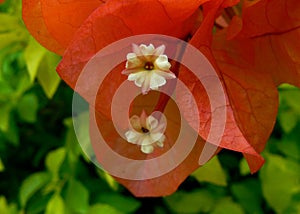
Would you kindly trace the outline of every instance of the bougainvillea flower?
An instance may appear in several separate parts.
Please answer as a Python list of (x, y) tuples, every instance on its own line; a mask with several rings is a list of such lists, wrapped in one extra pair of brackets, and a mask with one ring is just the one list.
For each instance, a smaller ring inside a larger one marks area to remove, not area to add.
[(161, 120), (156, 119), (156, 118), (151, 115), (147, 117), (146, 113), (143, 111), (140, 117), (136, 115), (132, 116), (130, 119), (130, 123), (131, 125), (130, 130), (125, 133), (126, 138), (129, 143), (136, 144), (141, 146), (141, 151), (146, 154), (150, 154), (154, 151), (154, 147), (160, 147), (162, 148), (164, 144), (163, 143), (165, 139), (164, 131), (165, 131), (166, 124)]
[[(106, 159), (108, 163), (115, 163), (114, 167), (120, 166), (120, 172), (128, 173), (134, 170), (133, 176), (137, 177), (130, 179), (119, 176), (114, 176), (117, 181), (129, 189), (135, 196), (157, 196), (168, 195), (174, 192), (190, 173), (199, 167), (198, 160), (205, 143), (191, 127), (187, 126), (187, 128), (180, 138), (179, 135), (181, 129), (180, 112), (175, 102), (171, 99), (166, 105), (164, 112), (166, 119), (166, 128), (164, 132), (165, 138), (163, 148), (157, 147), (151, 154), (146, 154), (140, 151), (140, 147), (134, 144), (128, 143), (126, 139), (119, 134), (114, 127), (114, 123), (103, 112), (95, 111), (95, 107), (91, 107), (90, 117), (96, 117), (96, 125), (91, 119), (90, 132), (91, 139), (98, 161), (102, 164)], [(135, 99), (131, 109), (130, 116), (140, 115), (144, 110), (149, 116), (152, 112), (161, 94), (157, 91), (150, 91), (148, 94), (139, 96)], [(114, 152), (121, 156), (132, 160), (127, 165), (122, 162), (116, 162), (115, 158), (112, 158), (112, 154), (103, 149), (103, 143), (100, 142), (98, 136), (99, 130), (105, 141)], [(138, 177), (148, 177), (155, 172), (164, 171), (169, 165), (173, 165), (173, 170), (169, 171), (153, 178), (141, 179)], [(162, 161), (156, 161), (158, 158), (168, 154), (172, 156), (166, 159), (162, 158)], [(195, 142), (195, 145), (185, 144), (190, 141)], [(174, 142), (179, 141), (176, 148), (174, 148)], [(117, 86), (111, 88), (111, 90), (117, 90)], [(177, 157), (186, 157), (182, 161)], [(115, 70), (112, 74), (113, 75), (120, 71)], [(141, 162), (142, 167), (135, 166)], [(173, 148), (173, 153), (168, 152)], [(109, 80), (108, 76), (104, 83)]]
[(171, 66), (166, 55), (164, 55), (165, 46), (163, 45), (155, 49), (155, 47), (151, 44), (147, 46), (143, 44), (139, 46), (133, 43), (133, 53), (127, 54), (126, 69), (121, 73), (129, 75), (127, 80), (134, 81), (137, 86), (142, 88), (142, 93), (145, 94), (151, 89), (154, 90), (158, 90), (159, 87), (166, 84), (166, 79), (172, 79), (176, 78), (175, 74), (174, 74), (169, 70)]
[[(221, 14), (223, 8), (234, 6), (239, 0), (174, 1), (170, 0), (143, 0), (121, 1), (111, 0), (96, 8), (91, 14), (86, 14), (85, 19), (71, 39), (60, 43), (63, 51), (68, 43), (61, 64), (57, 67), (58, 74), (74, 89), (78, 79), (86, 63), (100, 50), (111, 43), (133, 35), (151, 33), (168, 35), (187, 40), (191, 37), (189, 43), (201, 51), (214, 67), (224, 87), (226, 94), (226, 120), (225, 129), (219, 147), (241, 152), (247, 160), (252, 172), (256, 172), (263, 164), (263, 159), (259, 154), (263, 149), (274, 126), (278, 104), (278, 95), (276, 87), (284, 81), (300, 87), (300, 73), (299, 62), (300, 48), (298, 44), (299, 32), (299, 25), (300, 2), (296, 0), (285, 1), (281, 0), (267, 0), (245, 1), (241, 17), (235, 16), (225, 29), (219, 30), (213, 35), (214, 20)], [(212, 115), (206, 90), (192, 72), (182, 66), (173, 71), (173, 65), (172, 70), (192, 93), (186, 94), (180, 91), (175, 91), (179, 106), (183, 109), (184, 120), (189, 124), (187, 128), (190, 133), (196, 133), (198, 137), (195, 145), (185, 160), (180, 163), (171, 171), (155, 178), (139, 180), (117, 177), (115, 178), (137, 196), (158, 196), (170, 194), (175, 191), (180, 183), (194, 170), (200, 165), (198, 161), (209, 133), (209, 126), (212, 120)], [(178, 135), (178, 125), (181, 121), (175, 115), (176, 108), (170, 99), (157, 92), (151, 91), (147, 94), (140, 101), (136, 100), (132, 106), (130, 115), (140, 115), (144, 108), (149, 116), (158, 106), (162, 106), (168, 122), (165, 134), (166, 138), (162, 149), (154, 149), (153, 153), (147, 154), (141, 152), (137, 146), (129, 143), (116, 132), (111, 117), (112, 98), (118, 87), (127, 80), (120, 72), (124, 69), (125, 63), (112, 70), (100, 87), (95, 106), (91, 106), (91, 115), (96, 115), (96, 125), (90, 127), (91, 139), (95, 146), (95, 152), (99, 161), (108, 157), (102, 152), (97, 143), (96, 133), (100, 130), (104, 135), (105, 140), (113, 150), (124, 156), (141, 160), (149, 160), (163, 154), (172, 147)], [(42, 31), (44, 38), (43, 42), (48, 45), (59, 40), (54, 37), (54, 30), (46, 25), (57, 17), (44, 16), (39, 9), (39, 19), (35, 22), (44, 23), (46, 31)], [(199, 29), (194, 34), (194, 28), (197, 24), (200, 4), (203, 8), (203, 16)], [(194, 106), (188, 101), (195, 98), (199, 115), (195, 115)], [(200, 117), (200, 123), (195, 125), (195, 116)], [(31, 19), (35, 16), (29, 11), (26, 16)], [(64, 29), (58, 28), (59, 34), (55, 34), (61, 36)], [(87, 99), (88, 95), (77, 91)], [(147, 175), (146, 168), (140, 173)], [(36, 30), (34, 36), (40, 38)], [(150, 104), (145, 104), (145, 100), (150, 100)], [(184, 141), (189, 142), (188, 134)], [(200, 129), (194, 129), (198, 124)], [(30, 27), (34, 29), (31, 22)]]

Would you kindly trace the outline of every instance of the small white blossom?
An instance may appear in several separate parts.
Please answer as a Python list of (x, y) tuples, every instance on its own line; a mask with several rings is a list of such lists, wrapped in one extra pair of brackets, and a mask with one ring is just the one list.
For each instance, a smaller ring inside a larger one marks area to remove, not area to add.
[(166, 84), (166, 79), (172, 79), (176, 78), (175, 74), (170, 71), (171, 64), (168, 61), (168, 57), (163, 54), (165, 49), (164, 44), (156, 48), (151, 44), (147, 46), (143, 44), (139, 46), (133, 43), (133, 53), (127, 54), (126, 69), (121, 73), (128, 75), (128, 81), (134, 81), (135, 85), (142, 88), (142, 93), (144, 94), (148, 93), (151, 89), (154, 90), (158, 90), (159, 87)]
[(150, 154), (154, 151), (154, 147), (161, 147), (161, 149), (164, 145), (163, 143), (165, 139), (165, 135), (163, 133), (166, 127), (166, 123), (159, 121), (154, 117), (150, 115), (150, 116), (147, 117), (146, 113), (144, 111), (139, 118), (136, 114), (130, 118), (130, 122), (131, 126), (129, 130), (124, 134), (126, 138), (129, 143), (136, 144), (141, 146), (141, 151), (146, 154)]

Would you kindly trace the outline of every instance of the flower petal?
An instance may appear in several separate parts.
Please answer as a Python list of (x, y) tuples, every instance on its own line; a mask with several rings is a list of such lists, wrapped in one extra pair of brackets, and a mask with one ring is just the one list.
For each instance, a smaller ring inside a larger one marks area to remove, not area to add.
[(139, 71), (141, 72), (133, 73), (129, 74), (128, 79), (130, 81), (135, 81), (135, 83), (138, 87), (142, 87), (142, 86), (146, 80), (147, 76), (145, 73), (145, 71)]
[(158, 90), (159, 87), (162, 86), (166, 84), (166, 79), (162, 76), (158, 75), (156, 72), (152, 72), (151, 77), (150, 84), (150, 88), (153, 90)]
[(153, 152), (154, 148), (152, 145), (142, 145), (141, 147), (141, 151), (146, 154), (149, 154)]
[(131, 143), (136, 144), (136, 143), (141, 136), (141, 134), (135, 131), (130, 130), (126, 132), (125, 135), (126, 138), (129, 143)]
[(141, 130), (142, 127), (140, 117), (139, 117), (136, 115), (135, 115), (131, 117), (130, 120), (130, 124), (132, 127), (133, 128), (136, 130)]
[(157, 142), (157, 141), (161, 140), (161, 138), (165, 135), (162, 133), (157, 132), (159, 133), (155, 133), (151, 132), (150, 135), (150, 136), (153, 141), (153, 142)]
[(168, 57), (165, 55), (159, 55), (155, 61), (155, 64), (159, 69), (164, 70), (169, 70), (171, 66), (171, 65), (168, 61)]
[(135, 53), (131, 53), (127, 54), (127, 56), (126, 69), (131, 69), (138, 68), (143, 66), (143, 62), (139, 59)]
[(151, 131), (153, 129), (155, 129), (158, 125), (159, 124), (157, 119), (151, 115), (147, 117), (146, 122), (146, 127)]
[(162, 46), (157, 47), (154, 52), (153, 54), (157, 56), (159, 56), (163, 54), (165, 50), (165, 45), (160, 45)]

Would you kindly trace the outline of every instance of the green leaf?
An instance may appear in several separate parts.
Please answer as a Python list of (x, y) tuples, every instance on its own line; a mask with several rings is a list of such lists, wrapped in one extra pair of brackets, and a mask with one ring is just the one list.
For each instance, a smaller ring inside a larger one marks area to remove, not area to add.
[(55, 68), (60, 60), (59, 56), (51, 52), (47, 51), (44, 57), (41, 61), (38, 71), (37, 76), (37, 78), (43, 89), (48, 98), (52, 98), (52, 97), (56, 91), (60, 81), (60, 78), (56, 72)]
[(25, 41), (27, 38), (28, 33), (24, 30), (26, 29), (22, 29), (18, 19), (14, 16), (2, 13), (0, 13), (0, 49), (2, 49), (7, 46), (15, 42)]
[(26, 34), (19, 30), (15, 30), (17, 31), (14, 31), (3, 33), (0, 34), (0, 49), (2, 49), (7, 46), (15, 42), (20, 42), (26, 40)]
[[(2, 104), (2, 102), (4, 103), (8, 101), (12, 96), (14, 91), (12, 89), (8, 82), (5, 82), (0, 80), (0, 101)], [(0, 79), (1, 79), (1, 73), (0, 75)], [(2, 110), (2, 107), (1, 108)]]
[(19, 128), (16, 123), (15, 118), (11, 116), (9, 118), (9, 127), (4, 134), (6, 139), (14, 145), (18, 145), (19, 143)]
[(44, 57), (47, 51), (46, 49), (39, 44), (36, 40), (31, 37), (30, 41), (24, 52), (24, 56), (27, 67), (28, 72), (30, 77), (30, 81), (33, 82), (36, 76), (40, 65), (42, 60)]
[(181, 214), (182, 213), (189, 214), (202, 213), (200, 212), (210, 213), (210, 212), (215, 205), (215, 199), (211, 192), (208, 191), (203, 189), (204, 190), (197, 190), (193, 192), (186, 193), (182, 192), (177, 192), (172, 195), (165, 198), (165, 200), (170, 209), (175, 213), (177, 213)]
[(292, 86), (294, 87), (288, 90), (282, 91), (280, 93), (280, 99), (287, 103), (287, 105), (298, 112), (300, 112), (300, 101), (299, 103), (300, 97), (300, 89), (296, 87)]
[(0, 172), (3, 172), (5, 169), (5, 167), (0, 157)]
[(19, 115), (22, 120), (30, 123), (34, 123), (36, 120), (36, 116), (38, 108), (38, 100), (35, 94), (25, 94), (20, 100), (17, 106), (17, 111)]
[(100, 168), (97, 168), (97, 171), (96, 171), (99, 176), (105, 181), (112, 190), (117, 191), (117, 190), (119, 186), (115, 179), (110, 175), (106, 172)]
[[(87, 160), (85, 161), (91, 161), (100, 168), (102, 168), (101, 167), (96, 159), (94, 150), (90, 141), (89, 130), (89, 112), (87, 109), (86, 111), (80, 112), (81, 113), (76, 112), (77, 115), (72, 118), (73, 119), (74, 127), (76, 131), (76, 136), (81, 147), (84, 155), (83, 157)], [(76, 103), (78, 109), (79, 104), (81, 107), (79, 109), (85, 109), (86, 108), (83, 103), (79, 102)], [(74, 95), (77, 96), (79, 95)], [(88, 109), (88, 104), (87, 107)]]
[(63, 201), (62, 197), (58, 194), (54, 194), (52, 198), (50, 200), (47, 205), (45, 214), (61, 214), (65, 213), (64, 201)]
[(59, 148), (53, 151), (49, 152), (46, 158), (45, 162), (47, 169), (51, 172), (54, 177), (54, 179), (58, 178), (58, 174), (60, 167), (62, 164), (64, 160), (66, 155), (66, 151), (64, 147), (60, 148)]
[(300, 115), (300, 101), (299, 103), (300, 97), (300, 91), (299, 89), (295, 87), (290, 87), (292, 88), (286, 88), (281, 90), (279, 96), (280, 94), (280, 105), (278, 117), (279, 118), (279, 122), (281, 126), (285, 133), (290, 133), (296, 126), (299, 121)]
[(89, 208), (89, 210), (87, 214), (99, 214), (103, 213), (112, 214), (121, 214), (125, 212), (120, 212), (120, 211), (111, 206), (110, 205), (97, 203), (98, 204), (95, 204)]
[(263, 194), (267, 201), (270, 206), (278, 213), (282, 213), (291, 206), (293, 196), (296, 194), (300, 194), (300, 184), (299, 186), (300, 178), (300, 164), (297, 162), (292, 160), (286, 159), (278, 155), (268, 154), (266, 156), (266, 163), (260, 171), (260, 177), (262, 185)]
[(15, 27), (18, 26), (18, 21), (16, 17), (8, 14), (6, 13), (0, 13), (0, 33), (6, 32), (12, 30), (14, 30)]
[(134, 213), (140, 206), (141, 205), (140, 202), (133, 198), (127, 197), (125, 197), (121, 195), (113, 193), (109, 193), (105, 194), (102, 194), (97, 197), (97, 202), (101, 203), (102, 204), (107, 204), (121, 212), (126, 213)]
[(49, 194), (45, 194), (44, 192), (44, 188), (40, 191), (39, 191), (32, 196), (28, 202), (27, 201), (25, 213), (32, 214), (36, 214), (45, 213), (46, 208), (49, 202), (53, 195), (53, 193)]
[(245, 213), (241, 206), (238, 204), (232, 201), (232, 199), (228, 197), (226, 197), (217, 202), (217, 203), (214, 208), (213, 212), (210, 213), (215, 214), (243, 214)]
[(12, 107), (9, 103), (7, 104), (0, 104), (1, 111), (0, 112), (0, 130), (4, 132), (8, 131), (9, 128), (10, 114)]
[(14, 204), (8, 204), (5, 197), (4, 196), (0, 196), (0, 213), (3, 214), (15, 214), (19, 213), (17, 211), (17, 206)]
[(289, 133), (296, 127), (298, 120), (298, 114), (296, 112), (292, 111), (281, 111), (279, 115), (278, 116), (280, 124), (285, 133)]
[(66, 195), (66, 204), (69, 208), (71, 210), (76, 213), (85, 213), (88, 211), (89, 205), (89, 193), (87, 189), (78, 181), (74, 179), (70, 179), (68, 185)]
[(250, 169), (247, 162), (245, 158), (244, 158), (242, 159), (241, 160), (239, 166), (240, 171), (241, 175), (245, 175), (243, 176), (250, 174)]
[(29, 199), (40, 189), (47, 183), (50, 181), (50, 176), (48, 173), (44, 172), (40, 172), (32, 174), (23, 181), (21, 186), (20, 189), (19, 195), (21, 206), (24, 207)]
[(262, 201), (262, 195), (260, 187), (259, 181), (258, 181), (254, 179), (250, 179), (237, 183), (233, 183), (231, 187), (231, 190), (233, 194), (248, 213), (263, 214), (263, 210), (261, 209)]
[(202, 166), (193, 173), (192, 176), (196, 178), (199, 182), (207, 182), (222, 186), (227, 186), (226, 175), (220, 163), (219, 164), (219, 160), (216, 155), (214, 158), (213, 158), (204, 165)]
[(79, 158), (78, 157), (82, 152), (82, 150), (79, 143), (77, 139), (77, 135), (75, 132), (73, 125), (73, 118), (68, 118), (64, 120), (64, 124), (68, 129), (67, 128), (66, 141), (66, 146), (68, 150), (69, 151), (73, 154), (75, 159)]
[(281, 140), (277, 140), (274, 142), (273, 142), (277, 149), (278, 150), (285, 155), (294, 159), (300, 161), (300, 148), (299, 139), (300, 135), (298, 129), (295, 129), (295, 130), (288, 134), (289, 135), (284, 135), (282, 139)]

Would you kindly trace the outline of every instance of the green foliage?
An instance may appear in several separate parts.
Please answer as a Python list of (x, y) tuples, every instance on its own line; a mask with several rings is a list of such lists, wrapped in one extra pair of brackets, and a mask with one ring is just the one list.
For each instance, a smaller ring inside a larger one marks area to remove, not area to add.
[(56, 194), (52, 196), (52, 197), (49, 201), (46, 208), (46, 212), (44, 213), (48, 214), (52, 214), (65, 213), (65, 209), (64, 202), (62, 198), (59, 194)]
[(66, 192), (66, 203), (71, 210), (72, 212), (79, 213), (85, 213), (88, 211), (89, 205), (89, 192), (80, 182), (75, 180), (76, 179), (70, 179), (68, 183), (67, 189)]
[[(221, 151), (219, 155), (197, 170), (180, 186), (178, 191), (170, 196), (156, 199), (148, 198), (135, 198), (109, 175), (94, 165), (87, 156), (94, 158), (90, 145), (87, 125), (80, 126), (80, 120), (88, 120), (88, 114), (84, 112), (78, 115), (78, 128), (80, 132), (75, 134), (71, 114), (71, 103), (73, 91), (61, 82), (54, 69), (61, 58), (46, 50), (30, 37), (21, 20), (20, 0), (8, 0), (0, 6), (0, 191), (0, 214), (15, 214), (19, 213), (34, 214), (44, 213), (49, 214), (71, 214), (75, 213), (90, 214), (106, 213), (113, 214), (152, 213), (156, 214), (189, 213), (212, 213), (216, 214), (227, 213), (239, 214), (246, 213), (252, 214), (273, 213), (300, 213), (300, 132), (300, 90), (290, 86), (284, 85), (280, 87), (280, 106), (277, 124), (264, 154), (266, 161), (265, 165), (257, 174), (251, 175), (246, 162), (239, 154), (227, 151)], [(88, 154), (83, 154), (82, 150), (77, 141), (77, 136), (81, 139)]]
[(50, 181), (50, 177), (49, 173), (45, 172), (36, 172), (38, 173), (34, 173), (27, 177), (22, 183), (19, 194), (20, 202), (21, 206), (24, 207), (25, 207), (27, 202), (33, 195)]
[(192, 175), (193, 176), (200, 182), (204, 182), (204, 181), (212, 183), (218, 185), (223, 186), (227, 186), (226, 175), (224, 171), (221, 166), (217, 157), (215, 157), (209, 161), (203, 166), (196, 170)]
[(165, 198), (165, 200), (167, 204), (174, 213), (192, 213), (190, 214), (197, 213), (207, 213), (211, 211), (214, 207), (216, 200), (216, 195), (213, 195), (213, 193), (209, 191), (205, 190), (195, 190), (197, 191), (189, 192), (190, 193), (182, 192), (178, 192), (170, 196)]
[[(263, 194), (266, 199), (270, 205), (276, 212), (281, 213), (287, 213), (287, 210), (291, 210), (291, 204), (293, 204), (294, 197), (300, 194), (300, 187), (299, 183), (300, 175), (300, 164), (296, 161), (281, 157), (280, 155), (267, 154), (266, 156), (267, 162), (261, 170), (260, 174), (262, 186)], [(294, 210), (295, 213), (299, 213), (300, 210)]]

